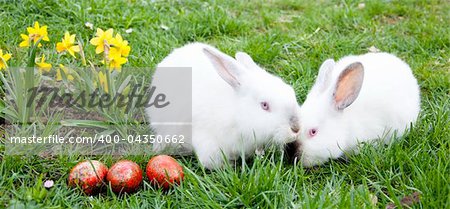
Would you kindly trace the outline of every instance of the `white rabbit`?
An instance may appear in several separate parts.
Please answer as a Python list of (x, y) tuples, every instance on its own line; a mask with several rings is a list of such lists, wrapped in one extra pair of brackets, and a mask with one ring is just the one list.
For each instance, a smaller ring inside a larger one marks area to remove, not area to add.
[[(247, 155), (254, 153), (257, 147), (272, 143), (281, 145), (293, 141), (299, 132), (298, 113), (299, 109), (293, 88), (285, 83), (281, 79), (270, 74), (258, 66), (247, 53), (238, 52), (235, 59), (206, 44), (198, 43), (192, 43), (175, 50), (159, 64), (154, 76), (152, 85), (157, 85), (163, 83), (158, 76), (158, 72), (166, 69), (160, 67), (192, 67), (192, 139), (187, 138), (184, 144), (166, 143), (154, 144), (154, 151), (163, 152), (175, 147), (178, 153), (194, 151), (202, 165), (210, 169), (219, 168), (223, 163), (223, 154), (230, 160), (235, 160), (243, 153)], [(146, 112), (152, 122), (152, 126), (157, 134), (166, 135), (189, 133), (188, 127), (166, 126), (154, 126), (153, 122), (165, 117), (164, 109), (148, 108)]]
[(417, 120), (420, 109), (420, 94), (417, 82), (409, 66), (404, 62), (395, 56), (387, 53), (369, 53), (361, 56), (348, 56), (343, 58), (336, 63), (331, 59), (326, 60), (321, 66), (315, 83), (300, 109), (300, 121), (301, 127), (299, 139), (287, 146), (288, 155), (296, 157), (307, 167), (321, 164), (329, 160), (341, 157), (344, 152), (357, 151), (358, 142), (373, 141), (379, 139), (387, 143), (391, 138), (394, 132), (397, 132), (397, 136), (401, 136), (408, 127)]

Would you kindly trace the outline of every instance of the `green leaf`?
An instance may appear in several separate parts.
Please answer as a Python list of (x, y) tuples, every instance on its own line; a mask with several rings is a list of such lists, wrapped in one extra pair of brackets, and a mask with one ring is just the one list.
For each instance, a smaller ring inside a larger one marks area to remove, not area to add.
[(111, 125), (108, 123), (103, 121), (85, 120), (73, 120), (69, 119), (67, 120), (62, 120), (61, 123), (62, 126), (73, 127), (89, 127), (89, 128), (93, 127), (97, 127), (106, 129)]
[(117, 92), (120, 93), (122, 93), (125, 88), (126, 88), (130, 81), (132, 77), (133, 76), (129, 75), (127, 77), (122, 83), (119, 88)]
[(35, 64), (36, 54), (38, 47), (39, 44), (42, 38), (42, 36), (31, 48), (30, 46), (29, 54), (29, 58), (28, 62), (27, 67), (32, 68), (34, 68)]

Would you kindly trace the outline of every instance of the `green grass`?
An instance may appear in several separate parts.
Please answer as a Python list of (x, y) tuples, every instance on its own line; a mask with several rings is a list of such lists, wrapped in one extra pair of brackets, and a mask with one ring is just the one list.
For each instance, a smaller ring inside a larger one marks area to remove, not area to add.
[[(195, 41), (207, 42), (232, 55), (238, 50), (246, 52), (269, 71), (281, 77), (295, 88), (299, 103), (303, 101), (315, 78), (319, 65), (327, 58), (338, 59), (344, 55), (366, 53), (371, 46), (395, 54), (410, 64), (420, 84), (422, 99), (422, 110), (417, 124), (411, 131), (388, 146), (377, 147), (364, 146), (360, 154), (348, 157), (347, 161), (337, 160), (312, 169), (306, 169), (286, 163), (280, 150), (270, 149), (264, 158), (256, 158), (212, 172), (202, 170), (193, 156), (180, 159), (185, 168), (186, 178), (182, 185), (168, 192), (157, 190), (145, 183), (139, 192), (124, 196), (117, 196), (109, 192), (91, 198), (67, 186), (68, 172), (78, 161), (89, 158), (100, 159), (109, 166), (119, 158), (135, 159), (143, 169), (150, 155), (113, 157), (108, 155), (90, 157), (74, 155), (40, 156), (6, 156), (4, 143), (0, 143), (0, 207), (97, 208), (128, 208), (132, 207), (153, 208), (221, 208), (383, 208), (391, 202), (399, 204), (400, 199), (415, 192), (421, 193), (421, 201), (413, 208), (450, 208), (450, 74), (450, 2), (443, 1), (365, 1), (365, 8), (358, 8), (359, 1), (214, 1), (210, 2), (192, 1), (142, 1), (138, 0), (90, 1), (17, 1), (0, 0), (0, 48), (13, 54), (9, 66), (25, 66), (28, 58), (26, 49), (17, 47), (21, 40), (19, 35), (36, 21), (49, 27), (50, 43), (45, 43), (43, 49), (51, 64), (62, 63), (72, 66), (80, 66), (80, 62), (66, 56), (58, 58), (54, 47), (66, 30), (77, 34), (85, 46), (94, 33), (83, 25), (88, 21), (103, 29), (113, 28), (129, 41), (132, 48), (127, 67), (145, 67), (132, 72), (124, 70), (118, 79), (123, 81), (127, 75), (133, 75), (136, 82), (144, 78), (149, 79), (150, 70), (174, 48)], [(88, 60), (99, 59), (94, 53), (94, 46), (86, 46), (86, 56)], [(55, 186), (47, 190), (42, 188), (41, 181), (47, 179), (55, 180)], [(58, 119), (59, 115), (47, 115), (50, 122)], [(37, 132), (34, 130), (20, 130), (23, 135)], [(36, 130), (44, 133), (58, 131), (53, 129)], [(134, 28), (131, 34), (124, 33), (127, 28)], [(45, 129), (45, 124), (37, 122), (40, 128)], [(127, 131), (145, 132), (145, 129)], [(168, 26), (168, 30), (162, 29), (161, 25)], [(108, 117), (109, 121), (121, 120)], [(376, 195), (377, 203), (371, 203)], [(47, 76), (54, 77), (54, 71)]]

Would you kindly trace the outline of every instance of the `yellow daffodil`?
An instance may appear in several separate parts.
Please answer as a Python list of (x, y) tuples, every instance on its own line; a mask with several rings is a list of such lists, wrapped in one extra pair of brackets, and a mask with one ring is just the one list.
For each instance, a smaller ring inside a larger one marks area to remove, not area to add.
[(109, 59), (109, 68), (110, 70), (114, 70), (114, 69), (120, 72), (121, 70), (121, 66), (127, 62), (127, 58), (121, 56), (119, 53), (113, 51), (116, 51), (112, 49), (111, 50), (108, 57)]
[(69, 32), (65, 32), (64, 39), (63, 37), (62, 41), (57, 43), (56, 48), (58, 53), (60, 53), (66, 51), (71, 55), (74, 57), (75, 57), (75, 52), (79, 52), (80, 51), (80, 47), (77, 45), (75, 45), (75, 34), (71, 35)]
[(4, 55), (3, 52), (0, 48), (0, 72), (2, 69), (6, 69), (7, 67), (7, 61), (11, 58), (11, 54), (5, 53)]
[(52, 66), (51, 64), (47, 63), (45, 63), (45, 55), (42, 55), (40, 62), (36, 63), (36, 66), (37, 64), (39, 70), (42, 72), (44, 71), (49, 72)]
[[(23, 41), (18, 45), (21, 47), (29, 47), (32, 40), (35, 44), (40, 38), (43, 41), (49, 41), (48, 33), (47, 30), (47, 26), (42, 26), (41, 28), (39, 24), (37, 21), (34, 23), (34, 27), (27, 27), (28, 35), (22, 34), (20, 34)], [(40, 44), (37, 46), (39, 47), (42, 45)]]
[(103, 72), (99, 72), (98, 75), (98, 79), (100, 84), (103, 88), (106, 93), (109, 93), (107, 92), (109, 91), (108, 84), (106, 76)]
[(92, 38), (90, 41), (91, 44), (95, 46), (96, 46), (96, 54), (100, 54), (100, 53), (104, 52), (105, 48), (105, 41), (107, 45), (110, 45), (112, 43), (113, 35), (113, 29), (109, 29), (105, 31), (99, 28), (97, 28), (96, 37)]
[[(19, 47), (29, 47), (30, 45), (30, 38), (29, 36), (24, 34), (20, 34), (20, 35), (23, 40), (19, 45)], [(40, 47), (41, 45), (42, 44), (37, 45)]]
[(124, 41), (122, 37), (118, 32), (115, 37), (112, 41), (113, 49), (112, 47), (110, 53), (114, 53), (111, 51), (116, 50), (116, 53), (120, 53), (122, 56), (127, 57), (129, 54), (131, 49), (129, 45), (128, 47), (128, 41), (125, 40)]
[(68, 68), (61, 64), (58, 66), (60, 67), (57, 71), (56, 75), (56, 79), (57, 81), (61, 81), (63, 77), (62, 76), (61, 70), (65, 74), (67, 79), (71, 81), (75, 79), (74, 78), (70, 73)]

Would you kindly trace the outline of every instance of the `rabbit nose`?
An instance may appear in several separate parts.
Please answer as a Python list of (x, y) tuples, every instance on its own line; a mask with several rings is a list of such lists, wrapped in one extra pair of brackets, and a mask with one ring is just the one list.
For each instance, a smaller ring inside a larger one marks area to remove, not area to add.
[(291, 117), (290, 120), (290, 127), (293, 133), (294, 132), (296, 135), (299, 132), (300, 128), (299, 121), (297, 117)]
[(291, 130), (295, 133), (298, 133), (299, 131), (299, 127), (297, 126), (291, 126)]

